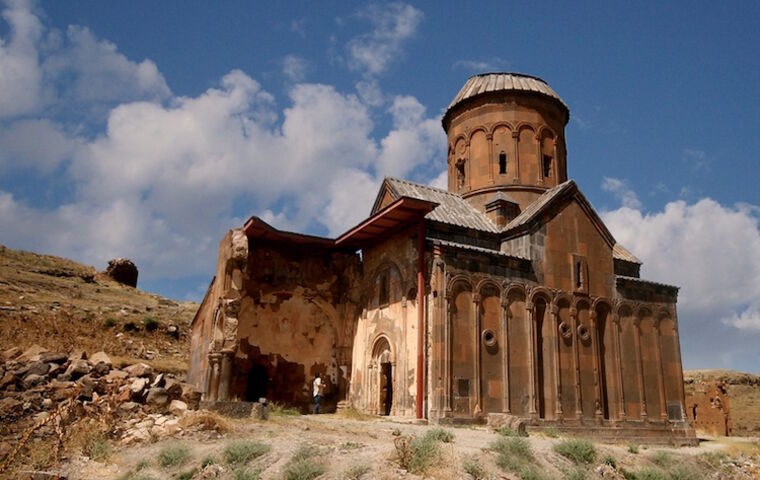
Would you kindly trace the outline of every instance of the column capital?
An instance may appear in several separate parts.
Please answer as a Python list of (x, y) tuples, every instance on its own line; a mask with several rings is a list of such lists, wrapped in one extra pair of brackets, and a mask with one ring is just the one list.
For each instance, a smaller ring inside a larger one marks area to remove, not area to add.
[(511, 135), (513, 139), (518, 139), (519, 137), (519, 131), (517, 130), (513, 130)]
[(529, 301), (525, 303), (525, 305), (526, 309), (532, 311), (534, 307), (534, 306), (533, 302)]
[(479, 304), (481, 300), (481, 297), (479, 293), (474, 293), (472, 297), (474, 303)]

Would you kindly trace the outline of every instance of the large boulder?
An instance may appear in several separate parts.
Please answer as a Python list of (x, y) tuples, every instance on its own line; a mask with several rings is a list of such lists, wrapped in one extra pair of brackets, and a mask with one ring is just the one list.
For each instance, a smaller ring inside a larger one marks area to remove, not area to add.
[(157, 407), (162, 407), (168, 404), (170, 400), (167, 392), (164, 388), (158, 387), (154, 387), (149, 389), (146, 399), (146, 404)]
[(91, 370), (91, 366), (89, 362), (85, 360), (75, 360), (70, 363), (65, 373), (66, 376), (71, 379), (76, 379), (84, 375), (88, 374)]
[(114, 280), (122, 284), (133, 287), (137, 287), (138, 274), (138, 270), (134, 263), (131, 260), (123, 258), (118, 258), (109, 261), (105, 274), (112, 278)]
[(124, 371), (131, 377), (151, 377), (153, 373), (153, 370), (151, 366), (144, 363), (138, 363), (129, 366), (122, 369)]
[(106, 365), (111, 366), (112, 362), (109, 356), (103, 351), (100, 351), (93, 354), (89, 357), (89, 361), (94, 365), (98, 365), (100, 363), (105, 363)]

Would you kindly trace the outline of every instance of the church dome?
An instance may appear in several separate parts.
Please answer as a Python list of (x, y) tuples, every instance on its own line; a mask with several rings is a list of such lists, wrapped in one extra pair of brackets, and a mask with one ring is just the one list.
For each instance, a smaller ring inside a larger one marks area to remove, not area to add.
[(501, 72), (491, 72), (471, 76), (460, 90), (448, 107), (442, 121), (445, 127), (453, 108), (465, 101), (483, 95), (496, 92), (520, 92), (533, 93), (555, 99), (566, 114), (566, 123), (569, 118), (569, 108), (557, 93), (542, 79), (538, 77), (519, 73)]

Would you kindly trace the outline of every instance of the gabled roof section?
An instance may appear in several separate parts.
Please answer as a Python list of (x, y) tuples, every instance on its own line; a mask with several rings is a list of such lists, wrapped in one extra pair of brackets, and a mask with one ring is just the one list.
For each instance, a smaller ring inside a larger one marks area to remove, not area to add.
[(253, 216), (244, 224), (243, 229), (244, 233), (250, 238), (271, 241), (287, 241), (295, 244), (316, 247), (330, 248), (334, 246), (334, 239), (293, 232), (283, 231), (270, 225), (257, 216)]
[(436, 203), (420, 199), (404, 196), (391, 203), (339, 237), (335, 241), (335, 246), (359, 248), (367, 242), (371, 242), (384, 237), (415, 220), (422, 218), (436, 207)]
[(378, 194), (372, 213), (373, 215), (380, 209), (387, 192), (395, 198), (408, 197), (438, 204), (435, 208), (425, 216), (426, 219), (446, 224), (493, 233), (498, 233), (499, 229), (483, 214), (472, 206), (458, 194), (444, 190), (408, 181), (390, 177), (386, 177)]
[(504, 239), (519, 237), (539, 226), (547, 220), (544, 214), (556, 205), (572, 199), (576, 200), (610, 247), (614, 248), (616, 241), (592, 206), (581, 192), (573, 180), (568, 180), (546, 192), (528, 206), (503, 229)]
[(616, 243), (613, 248), (613, 258), (624, 261), (641, 265), (643, 263), (628, 250), (620, 244)]

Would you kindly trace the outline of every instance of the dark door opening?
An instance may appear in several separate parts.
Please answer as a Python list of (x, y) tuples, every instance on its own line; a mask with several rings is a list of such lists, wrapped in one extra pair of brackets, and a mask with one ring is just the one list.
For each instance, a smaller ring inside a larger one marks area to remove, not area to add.
[(268, 376), (266, 368), (261, 365), (253, 365), (248, 373), (246, 392), (246, 401), (253, 402), (257, 402), (261, 398), (267, 398)]
[(380, 410), (383, 415), (390, 415), (392, 404), (393, 392), (392, 371), (392, 367), (391, 363), (381, 363), (380, 392)]

